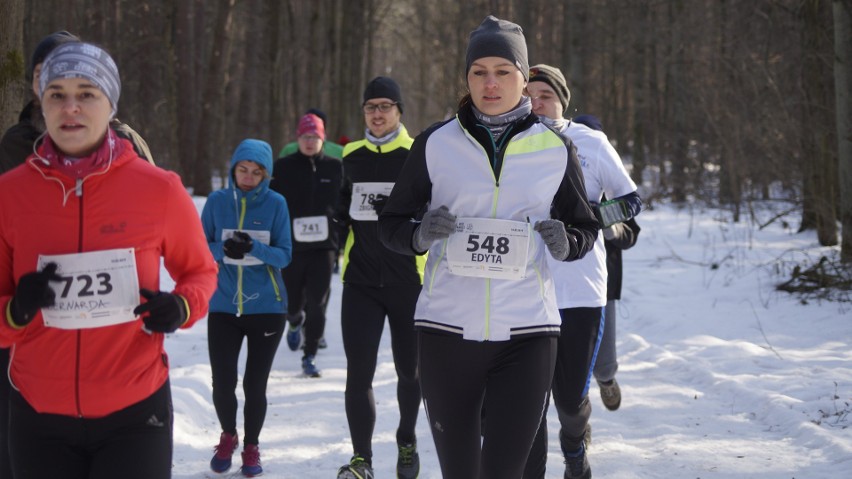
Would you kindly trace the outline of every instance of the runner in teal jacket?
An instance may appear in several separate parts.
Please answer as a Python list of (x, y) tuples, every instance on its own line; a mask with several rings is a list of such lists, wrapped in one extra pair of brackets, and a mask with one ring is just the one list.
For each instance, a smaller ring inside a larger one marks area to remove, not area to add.
[(263, 473), (260, 462), (259, 437), (267, 410), (266, 388), (271, 367), (284, 330), (287, 296), (280, 270), (290, 263), (292, 255), (290, 219), (286, 201), (282, 195), (268, 189), (272, 167), (272, 149), (266, 142), (249, 139), (241, 142), (232, 155), (228, 187), (210, 194), (202, 213), (202, 221), (209, 248), (219, 265), (218, 285), (210, 304), (208, 323), (208, 346), (213, 383), (213, 401), (222, 431), (209, 467), (218, 474), (231, 469), (233, 452), (238, 447), (237, 416), (238, 401), (235, 392), (238, 381), (238, 363), (243, 342), (247, 343), (246, 364), (242, 381), (245, 399), (244, 412), (244, 444), (241, 473), (247, 477), (254, 477)]
[[(257, 140), (245, 140), (237, 148), (231, 160), (228, 187), (210, 194), (202, 213), (202, 221), (209, 246), (215, 260), (220, 263), (217, 290), (211, 301), (210, 311), (237, 314), (276, 313), (286, 311), (287, 299), (280, 270), (291, 262), (292, 253), (290, 220), (287, 203), (283, 196), (269, 189), (270, 180), (269, 175), (250, 191), (243, 191), (235, 184), (234, 169), (239, 161), (248, 160), (263, 166), (267, 172), (272, 173), (271, 147), (264, 142)], [(253, 247), (249, 254), (251, 258), (237, 261), (225, 256), (224, 242), (234, 230), (246, 231), (253, 239)]]

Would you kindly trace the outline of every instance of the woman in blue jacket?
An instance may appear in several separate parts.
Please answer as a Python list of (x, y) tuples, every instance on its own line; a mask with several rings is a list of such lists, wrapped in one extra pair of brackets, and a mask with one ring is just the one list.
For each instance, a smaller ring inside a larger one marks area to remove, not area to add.
[(228, 187), (210, 194), (202, 213), (202, 222), (210, 250), (219, 264), (218, 285), (210, 304), (208, 324), (208, 342), (213, 381), (213, 402), (223, 431), (210, 464), (213, 472), (222, 473), (231, 468), (231, 457), (239, 442), (236, 424), (237, 400), (235, 392), (238, 378), (238, 360), (243, 339), (247, 337), (247, 356), (243, 386), (245, 395), (244, 416), (244, 441), (242, 474), (248, 478), (262, 474), (259, 456), (259, 434), (265, 418), (267, 404), (266, 387), (273, 360), (284, 330), (287, 297), (280, 270), (290, 263), (292, 250), (289, 212), (284, 197), (269, 189), (272, 155), (271, 146), (263, 141), (246, 139), (236, 149), (231, 160)]

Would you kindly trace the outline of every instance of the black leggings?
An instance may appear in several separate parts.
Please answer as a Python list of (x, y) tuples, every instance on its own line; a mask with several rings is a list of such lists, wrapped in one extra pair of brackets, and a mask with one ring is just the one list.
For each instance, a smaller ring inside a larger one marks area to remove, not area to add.
[(397, 375), (397, 398), (400, 411), (400, 422), (396, 433), (398, 442), (409, 443), (415, 441), (415, 429), (421, 398), (417, 367), (417, 337), (413, 327), (413, 315), (421, 287), (417, 285), (399, 285), (379, 287), (345, 284), (342, 295), (341, 315), (343, 344), (347, 362), (347, 374), (345, 396), (345, 406), (354, 452), (369, 460), (372, 456), (372, 438), (376, 417), (375, 402), (372, 385), (377, 363), (377, 356), (386, 316), (390, 330), (392, 351)]
[(234, 434), (236, 433), (237, 398), (235, 393), (238, 379), (238, 360), (244, 336), (247, 340), (247, 355), (243, 386), (245, 398), (244, 415), (244, 444), (259, 444), (259, 435), (264, 422), (267, 408), (266, 388), (273, 361), (284, 330), (285, 314), (258, 314), (237, 316), (227, 313), (210, 313), (208, 320), (208, 346), (212, 373), (213, 401), (222, 430)]
[(282, 270), (282, 275), (288, 295), (288, 314), (297, 315), (300, 311), (305, 310), (304, 336), (305, 356), (316, 355), (319, 341), (323, 336), (326, 323), (326, 309), (329, 301), (332, 273), (337, 257), (336, 250), (314, 250), (294, 253), (291, 263)]
[(421, 382), (424, 402), (444, 479), (517, 479), (521, 474), (545, 407), (556, 360), (557, 337), (540, 336), (495, 342), (481, 342), (466, 340), (458, 337), (421, 331), (419, 337)]
[(112, 479), (118, 477), (126, 479), (167, 479), (171, 477), (172, 463), (172, 431), (173, 415), (169, 381), (146, 399), (102, 418), (88, 419), (36, 412), (16, 390), (10, 393), (10, 452), (15, 479)]
[[(561, 335), (559, 339), (556, 365), (553, 381), (553, 397), (561, 427), (559, 436), (562, 453), (573, 452), (580, 448), (585, 436), (585, 430), (591, 414), (591, 408), (588, 398), (588, 391), (591, 377), (604, 328), (603, 307), (571, 308), (559, 310), (562, 318)], [(547, 415), (543, 416), (524, 471), (523, 479), (544, 479), (547, 457)]]

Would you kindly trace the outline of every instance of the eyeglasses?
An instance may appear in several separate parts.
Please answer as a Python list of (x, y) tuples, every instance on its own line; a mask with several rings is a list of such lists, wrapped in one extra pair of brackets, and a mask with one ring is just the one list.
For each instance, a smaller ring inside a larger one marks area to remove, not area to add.
[(362, 108), (365, 114), (371, 114), (378, 110), (383, 113), (389, 112), (399, 102), (392, 102), (394, 103), (389, 103), (373, 104), (365, 103)]

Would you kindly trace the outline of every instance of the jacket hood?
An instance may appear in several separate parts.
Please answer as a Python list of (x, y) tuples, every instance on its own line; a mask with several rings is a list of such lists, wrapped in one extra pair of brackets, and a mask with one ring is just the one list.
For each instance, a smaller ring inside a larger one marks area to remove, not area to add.
[(269, 185), (273, 168), (273, 159), (271, 146), (265, 141), (253, 139), (246, 139), (241, 142), (235, 150), (230, 161), (228, 183), (229, 188), (240, 191), (235, 182), (234, 175), (235, 165), (241, 161), (251, 161), (263, 167), (267, 171), (267, 176), (257, 187), (250, 191), (244, 193), (247, 195), (258, 195), (268, 190)]

